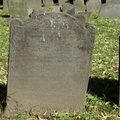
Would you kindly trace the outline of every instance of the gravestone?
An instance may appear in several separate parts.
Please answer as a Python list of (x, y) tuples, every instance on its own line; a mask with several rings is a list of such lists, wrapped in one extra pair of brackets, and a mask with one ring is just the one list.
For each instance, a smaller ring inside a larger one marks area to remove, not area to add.
[(35, 15), (33, 16), (37, 16), (37, 14), (41, 13), (45, 13), (49, 11), (45, 8), (41, 8), (39, 9), (34, 9), (33, 12), (32, 16)]
[(66, 4), (62, 5), (62, 11), (65, 13), (69, 13), (67, 14), (74, 15), (76, 13), (76, 9), (75, 8), (72, 4), (68, 3), (64, 3)]
[[(27, 6), (29, 8), (40, 8), (41, 6), (41, 0), (26, 0)], [(3, 9), (8, 9), (8, 5), (7, 2), (9, 0), (3, 0)]]
[(106, 3), (112, 1), (114, 0), (106, 0)]
[(44, 13), (37, 13), (36, 15), (32, 15), (28, 20), (24, 21), (18, 17), (13, 18), (10, 23), (11, 29), (10, 28), (11, 33), (10, 42), (9, 65), (8, 83), (7, 96), (7, 105), (5, 113), (7, 115), (14, 115), (21, 112), (26, 111), (33, 109), (36, 114), (38, 110), (40, 114), (47, 111), (47, 112), (60, 111), (79, 110), (85, 108), (85, 99), (89, 76), (91, 59), (92, 56), (93, 44), (95, 36), (95, 28), (90, 24), (86, 24), (86, 26), (82, 26), (81, 22), (72, 16), (63, 13), (49, 12)]
[(82, 2), (82, 4), (84, 4), (84, 0), (78, 0)]
[(41, 6), (41, 0), (26, 0), (27, 6), (29, 8), (40, 8)]
[(8, 10), (8, 6), (7, 1), (9, 0), (3, 0), (3, 9), (4, 9)]
[(78, 11), (85, 11), (85, 8), (83, 2), (80, 0), (75, 0), (74, 2), (74, 6), (77, 10)]
[(86, 4), (87, 8), (87, 11), (90, 12), (97, 11), (95, 10), (99, 11), (101, 6), (101, 0), (88, 0)]
[(48, 7), (49, 6), (55, 6), (54, 2), (52, 1), (54, 0), (43, 0), (44, 6)]
[(120, 1), (119, 0), (116, 0), (103, 4), (101, 8), (99, 13), (99, 17), (113, 18), (120, 18)]
[(75, 14), (74, 17), (78, 19), (81, 23), (84, 27), (86, 24), (86, 20), (84, 16), (79, 14)]
[(85, 11), (83, 12), (78, 12), (78, 15), (80, 15), (84, 16), (85, 20), (87, 20), (92, 17), (92, 13), (90, 12)]
[(14, 0), (9, 0), (8, 3), (9, 7), (10, 17), (14, 16), (15, 15), (19, 15), (23, 17), (23, 18), (28, 17), (27, 5), (26, 4), (25, 0), (16, 0), (18, 1)]
[(72, 7), (63, 12), (73, 16), (74, 14), (75, 16), (76, 11), (75, 7)]
[(60, 6), (55, 6), (52, 10), (52, 12), (62, 12), (60, 10)]

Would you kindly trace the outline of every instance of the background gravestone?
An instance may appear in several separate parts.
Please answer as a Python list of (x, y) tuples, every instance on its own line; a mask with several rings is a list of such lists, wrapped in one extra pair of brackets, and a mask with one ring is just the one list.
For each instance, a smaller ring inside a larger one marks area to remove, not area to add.
[(79, 0), (75, 0), (74, 3), (74, 5), (78, 12), (79, 11), (85, 11), (84, 3), (83, 2)]
[(54, 0), (43, 0), (44, 6), (47, 6), (45, 7), (50, 6), (55, 6), (54, 2), (52, 1)]
[(87, 20), (92, 17), (92, 13), (90, 12), (84, 11), (86, 12), (78, 12), (78, 14), (84, 16), (86, 20)]
[(84, 27), (86, 24), (86, 20), (84, 16), (79, 14), (75, 14), (74, 17), (78, 19), (81, 23)]
[(62, 5), (62, 11), (65, 13), (69, 13), (67, 14), (74, 15), (76, 13), (76, 9), (75, 8), (72, 4), (68, 3), (66, 3)]
[(90, 12), (98, 10), (99, 12), (101, 5), (101, 0), (88, 0), (86, 4), (87, 8), (87, 11)]
[(32, 109), (34, 110), (39, 110), (39, 113), (47, 111), (48, 112), (58, 111), (79, 110), (84, 108), (86, 92), (88, 83), (90, 67), (92, 53), (93, 45), (95, 34), (95, 28), (90, 24), (86, 24), (85, 28), (81, 25), (80, 21), (73, 17), (67, 14), (61, 13), (50, 12), (48, 13), (41, 13), (34, 15), (29, 19), (24, 22), (19, 18), (13, 18), (10, 23), (11, 27), (10, 43), (9, 66), (8, 83), (7, 98), (7, 102), (6, 115), (13, 115), (20, 112), (24, 111), (28, 111)]
[[(40, 8), (41, 6), (41, 0), (25, 0), (27, 4), (27, 7), (30, 8)], [(7, 1), (9, 2), (10, 1), (12, 1), (10, 0), (8, 1), (8, 0), (3, 0), (3, 9), (8, 9), (8, 7)], [(20, 0), (15, 0), (17, 1), (18, 1)], [(13, 1), (14, 1), (14, 0), (13, 0)]]
[(58, 2), (60, 7), (61, 6), (65, 4), (65, 0), (59, 0)]
[(52, 12), (61, 12), (60, 7), (61, 6), (55, 6), (52, 10)]
[(8, 9), (8, 6), (7, 1), (9, 0), (3, 0), (3, 9)]
[(82, 2), (82, 4), (84, 4), (84, 0), (78, 0)]
[(8, 2), (10, 15), (11, 17), (15, 15), (19, 15), (23, 17), (23, 18), (28, 17), (28, 14), (26, 2), (25, 0), (16, 0), (18, 1), (14, 0), (9, 0)]
[(99, 17), (113, 18), (120, 18), (120, 1), (119, 0), (116, 0), (103, 4), (100, 10)]
[(41, 0), (26, 0), (27, 6), (29, 8), (40, 8), (41, 6)]

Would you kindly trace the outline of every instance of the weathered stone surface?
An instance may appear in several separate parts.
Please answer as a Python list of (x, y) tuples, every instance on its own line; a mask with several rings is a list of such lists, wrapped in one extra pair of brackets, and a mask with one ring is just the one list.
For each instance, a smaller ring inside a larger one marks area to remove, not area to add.
[(11, 29), (10, 45), (9, 64), (8, 84), (7, 97), (7, 106), (5, 111), (6, 115), (13, 115), (20, 112), (24, 111), (28, 111), (32, 109), (36, 112), (37, 109), (41, 113), (46, 111), (48, 112), (59, 111), (78, 110), (84, 108), (85, 99), (89, 76), (90, 66), (92, 53), (93, 45), (95, 34), (95, 29), (91, 24), (86, 24), (86, 26), (82, 26), (81, 22), (75, 18), (67, 14), (52, 12), (47, 13), (42, 13), (34, 15), (29, 19), (24, 22), (19, 18), (13, 18), (10, 23)]
[(15, 15), (19, 15), (23, 17), (28, 17), (28, 12), (26, 2), (23, 0), (16, 0), (18, 1), (14, 0), (9, 0), (8, 2), (10, 15), (11, 17)]
[(41, 0), (26, 0), (27, 6), (29, 8), (40, 8), (41, 6)]
[(43, 0), (44, 6), (47, 6), (45, 7), (50, 6), (54, 6), (55, 4), (54, 5), (53, 0)]
[(110, 2), (109, 2), (102, 5), (99, 15), (99, 17), (113, 18), (120, 18), (120, 1), (119, 0), (115, 0)]
[(98, 10), (99, 12), (101, 5), (101, 0), (88, 0), (86, 4), (87, 6), (87, 11), (90, 12)]
[(8, 7), (7, 0), (3, 0), (3, 9), (6, 9), (7, 11)]

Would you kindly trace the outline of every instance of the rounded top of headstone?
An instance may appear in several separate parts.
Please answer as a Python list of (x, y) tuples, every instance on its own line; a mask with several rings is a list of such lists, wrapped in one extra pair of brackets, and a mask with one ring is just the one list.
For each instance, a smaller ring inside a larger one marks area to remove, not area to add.
[(42, 26), (45, 28), (47, 27), (47, 28), (51, 27), (66, 28), (64, 27), (71, 29), (69, 28), (73, 28), (73, 25), (76, 30), (76, 27), (80, 29), (84, 29), (84, 27), (80, 21), (76, 18), (68, 14), (63, 13), (49, 12), (38, 12), (36, 15), (36, 13), (32, 15), (31, 16), (28, 20), (26, 20), (24, 24), (34, 27), (33, 26), (35, 27)]

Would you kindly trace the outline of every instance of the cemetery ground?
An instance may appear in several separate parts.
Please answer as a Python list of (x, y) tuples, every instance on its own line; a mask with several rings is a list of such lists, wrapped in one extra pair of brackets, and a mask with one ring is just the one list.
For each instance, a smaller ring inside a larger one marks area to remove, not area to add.
[[(90, 77), (85, 108), (87, 108), (83, 111), (76, 112), (62, 113), (58, 113), (53, 111), (49, 117), (44, 113), (41, 115), (37, 115), (32, 109), (26, 113), (21, 113), (16, 117), (15, 118), (3, 117), (3, 110), (5, 106), (7, 78), (8, 59), (9, 43), (9, 36), (8, 15), (9, 17), (8, 11), (7, 11), (0, 9), (0, 119), (3, 120), (10, 120), (8, 119), (15, 120), (41, 120), (41, 118), (52, 120), (120, 120), (120, 112), (118, 106), (118, 69), (119, 41), (118, 39), (120, 35), (120, 19), (119, 19), (97, 18), (97, 12), (94, 12), (92, 18), (88, 20), (88, 22), (96, 26), (97, 31), (95, 40), (94, 47), (92, 62)], [(29, 112), (29, 117), (28, 115)]]

